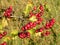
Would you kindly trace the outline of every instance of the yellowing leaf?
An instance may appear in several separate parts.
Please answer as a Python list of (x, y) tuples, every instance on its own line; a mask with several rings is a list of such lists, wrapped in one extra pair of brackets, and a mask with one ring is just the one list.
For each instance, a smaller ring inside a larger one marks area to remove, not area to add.
[(36, 16), (32, 16), (32, 17), (28, 19), (33, 22), (36, 21), (37, 21)]
[(30, 9), (32, 8), (32, 4), (30, 3), (29, 2), (26, 6), (25, 10), (24, 11), (25, 15), (29, 13)]
[(39, 33), (35, 33), (35, 36), (41, 36), (41, 32), (37, 32)]
[(3, 17), (2, 24), (3, 27), (8, 26), (8, 23), (6, 19), (4, 18)]
[(12, 29), (11, 34), (14, 35), (18, 34), (18, 30), (13, 30)]

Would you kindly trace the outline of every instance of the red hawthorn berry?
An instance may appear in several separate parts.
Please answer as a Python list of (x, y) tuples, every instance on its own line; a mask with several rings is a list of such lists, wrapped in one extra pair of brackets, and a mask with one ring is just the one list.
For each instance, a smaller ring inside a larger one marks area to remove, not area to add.
[(31, 17), (35, 14), (32, 12), (30, 12), (30, 16), (28, 17)]
[(25, 31), (25, 28), (24, 27), (20, 28), (23, 30), (21, 31)]
[(33, 22), (28, 23), (30, 24), (31, 27), (33, 24)]
[(39, 29), (40, 32), (44, 32), (42, 31), (46, 28), (43, 27)]
[(50, 22), (50, 25), (53, 25), (54, 23), (55, 22)]
[(30, 24), (25, 25), (29, 28), (30, 28)]
[(5, 18), (6, 17), (10, 17), (11, 16), (12, 8), (11, 6), (7, 9), (6, 10), (4, 13)]
[(38, 18), (38, 21), (42, 21), (44, 19), (42, 18)]
[(41, 11), (40, 14), (40, 16), (42, 16), (44, 12), (45, 11)]
[(53, 17), (51, 20), (54, 24), (55, 20)]
[(45, 28), (48, 29), (50, 28), (49, 25), (51, 23), (47, 22), (46, 21), (46, 25)]
[(38, 24), (40, 24), (41, 23), (43, 19), (41, 18), (37, 18), (39, 19), (35, 22)]
[(50, 28), (48, 24), (47, 26), (44, 27), (47, 29), (49, 29)]
[(12, 6), (8, 7), (11, 9), (12, 9)]
[(42, 22), (40, 21), (36, 21), (37, 24), (40, 24)]
[(26, 32), (26, 37), (29, 38), (30, 37), (30, 33), (28, 32)]
[(33, 9), (34, 10), (36, 10), (37, 9), (35, 5)]
[(49, 31), (46, 31), (45, 35), (47, 36), (51, 33)]
[(0, 34), (0, 39), (2, 39), (2, 37), (3, 37), (1, 33)]
[(38, 18), (40, 18), (41, 14), (40, 16), (40, 13), (37, 13), (36, 16)]
[(7, 45), (7, 43), (5, 42), (0, 45)]
[(41, 29), (38, 31), (43, 32), (43, 30)]
[(35, 27), (36, 26), (36, 22), (34, 22), (32, 26)]
[(2, 35), (4, 36), (8, 34), (7, 33), (5, 30)]
[(28, 28), (29, 27), (25, 26), (25, 30), (28, 30)]
[(42, 4), (41, 3), (39, 9), (42, 11), (44, 11), (44, 8)]
[(26, 36), (24, 32), (22, 32), (18, 34), (19, 38), (23, 38), (22, 39), (26, 37)]
[(34, 31), (37, 33), (40, 31), (38, 30)]

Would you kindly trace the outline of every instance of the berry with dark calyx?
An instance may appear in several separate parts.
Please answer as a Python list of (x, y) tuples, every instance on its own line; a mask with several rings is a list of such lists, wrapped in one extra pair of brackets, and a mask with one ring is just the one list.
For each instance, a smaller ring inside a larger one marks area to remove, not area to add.
[(6, 44), (8, 43), (4, 42), (0, 45), (8, 45)]
[(39, 32), (43, 32), (44, 28), (45, 27), (43, 27), (39, 29)]
[(40, 31), (38, 30), (34, 31), (37, 33)]
[(3, 37), (1, 33), (0, 34), (0, 39), (2, 39), (2, 37)]
[(4, 36), (8, 34), (7, 33), (5, 30), (2, 35)]
[(45, 34), (47, 36), (51, 33), (48, 31), (46, 31)]
[(29, 38), (30, 37), (30, 33), (28, 32), (26, 32), (26, 37)]
[(44, 8), (42, 4), (41, 3), (39, 9), (42, 11), (44, 11)]

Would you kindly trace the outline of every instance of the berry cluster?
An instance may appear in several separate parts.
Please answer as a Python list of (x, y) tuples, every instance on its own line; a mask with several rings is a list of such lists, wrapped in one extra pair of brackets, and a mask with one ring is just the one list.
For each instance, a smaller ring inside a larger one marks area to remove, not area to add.
[[(44, 11), (44, 9), (42, 5), (39, 6), (40, 12), (35, 14), (32, 12), (30, 12), (30, 14), (29, 18), (33, 17), (31, 16), (36, 16), (37, 21), (31, 22), (30, 22), (21, 28), (23, 30), (21, 31), (25, 31), (31, 29), (36, 26), (36, 25), (41, 23), (43, 19), (41, 17)], [(22, 32), (17, 35), (21, 38), (30, 37), (30, 33), (29, 32)], [(35, 10), (37, 9), (36, 6), (32, 9)], [(40, 30), (41, 32), (41, 29)]]
[(4, 42), (1, 44), (0, 45), (7, 45), (7, 43), (6, 42)]
[(55, 23), (55, 19), (54, 18), (52, 19), (48, 22), (46, 24), (45, 28), (47, 29), (51, 28), (54, 24)]
[(27, 38), (25, 37), (29, 38), (30, 37), (30, 33), (28, 32), (21, 32), (17, 34), (19, 35), (18, 36), (23, 39), (23, 38)]
[[(52, 27), (54, 25), (55, 21), (55, 19), (53, 17), (47, 24), (46, 22), (46, 26), (41, 28), (35, 31), (37, 32), (35, 33), (39, 32), (43, 32), (44, 29), (48, 29)], [(47, 36), (51, 33), (49, 31), (45, 31), (47, 32), (43, 33), (43, 36)]]
[(35, 32), (37, 33), (40, 32), (44, 32), (42, 31), (46, 28), (42, 27), (41, 28), (36, 30)]
[(0, 39), (1, 39), (8, 34), (7, 33), (5, 30), (3, 33), (0, 33)]
[[(39, 7), (40, 11), (41, 9), (40, 13), (35, 14), (32, 12), (30, 12), (30, 17), (29, 15), (30, 19), (32, 16), (36, 16), (37, 20), (38, 21), (30, 22), (24, 26), (23, 25), (22, 30), (28, 30), (36, 26), (36, 25), (41, 23), (43, 19), (40, 17), (42, 14), (44, 10), (43, 6), (41, 4)], [(36, 10), (38, 8), (34, 7), (33, 10)]]
[[(38, 18), (39, 18), (43, 15), (44, 11), (44, 8), (42, 4), (41, 3), (39, 7), (40, 11), (37, 13), (36, 14), (31, 11), (30, 13), (30, 17), (34, 16), (33, 15), (37, 17)], [(37, 9), (36, 6), (34, 6), (33, 11), (35, 11)]]
[(12, 10), (12, 6), (11, 6), (7, 9), (6, 10), (4, 13), (4, 16), (9, 18), (11, 15)]
[(50, 33), (50, 31), (46, 31), (45, 33), (42, 33), (42, 36), (48, 36)]
[(36, 25), (35, 21), (33, 24), (33, 22), (29, 22), (29, 23), (22, 27), (23, 32), (24, 30), (28, 30), (36, 26)]
[[(30, 37), (30, 33), (28, 32), (24, 32), (27, 30), (29, 30), (36, 26), (38, 23), (38, 25), (44, 20), (40, 17), (42, 16), (44, 12), (44, 8), (42, 4), (41, 3), (39, 7), (40, 11), (41, 12), (35, 13), (31, 12), (34, 11), (38, 8), (36, 8), (36, 5), (30, 13), (29, 18), (33, 18), (31, 17), (35, 16), (37, 20), (33, 22), (30, 22), (21, 28), (23, 32), (22, 32), (17, 35), (21, 38)], [(41, 29), (38, 29), (34, 32), (37, 32), (35, 33), (42, 32), (46, 29), (47, 29), (51, 28), (54, 24), (55, 23), (55, 19), (53, 18), (48, 22), (47, 22), (45, 26), (40, 28)], [(44, 32), (46, 33), (40, 33), (44, 36), (47, 36), (51, 33), (48, 31)]]

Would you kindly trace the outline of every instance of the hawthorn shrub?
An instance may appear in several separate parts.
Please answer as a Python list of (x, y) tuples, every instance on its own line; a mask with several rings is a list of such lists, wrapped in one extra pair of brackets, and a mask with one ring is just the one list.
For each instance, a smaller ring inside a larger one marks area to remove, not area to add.
[(60, 45), (59, 41), (60, 43), (60, 27), (59, 29), (60, 25), (60, 18), (59, 20), (60, 16), (60, 12), (59, 14), (60, 10), (60, 1), (58, 0), (0, 0), (0, 45)]

